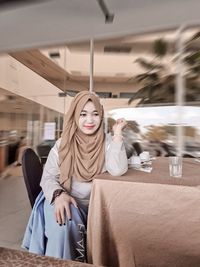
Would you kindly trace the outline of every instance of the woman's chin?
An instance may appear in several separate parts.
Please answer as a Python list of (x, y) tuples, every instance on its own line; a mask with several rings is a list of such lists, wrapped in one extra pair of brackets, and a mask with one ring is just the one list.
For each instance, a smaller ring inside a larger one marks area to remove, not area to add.
[(96, 130), (92, 129), (93, 130), (86, 130), (86, 129), (83, 131), (82, 132), (87, 135), (91, 135), (95, 133)]

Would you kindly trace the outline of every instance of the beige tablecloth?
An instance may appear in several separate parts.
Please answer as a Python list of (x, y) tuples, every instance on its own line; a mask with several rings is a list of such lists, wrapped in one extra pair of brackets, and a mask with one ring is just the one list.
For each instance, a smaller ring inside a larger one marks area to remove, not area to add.
[(198, 186), (200, 183), (200, 164), (196, 164), (193, 159), (184, 160), (183, 167), (183, 178), (170, 178), (168, 168), (168, 158), (155, 160), (152, 173), (147, 173), (131, 170), (125, 175), (121, 177), (112, 177), (107, 174), (104, 174), (94, 181), (92, 191), (89, 210), (88, 221), (88, 258), (89, 262), (97, 265), (129, 267), (159, 267), (200, 267), (200, 189)]

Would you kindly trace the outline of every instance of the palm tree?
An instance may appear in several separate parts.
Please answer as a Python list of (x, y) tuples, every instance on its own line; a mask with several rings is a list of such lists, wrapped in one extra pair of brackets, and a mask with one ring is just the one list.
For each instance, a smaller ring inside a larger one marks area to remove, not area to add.
[[(129, 99), (129, 104), (136, 99), (141, 99), (138, 104), (139, 105), (143, 104), (170, 103), (175, 103), (175, 74), (171, 74), (168, 70), (167, 65), (162, 62), (162, 60), (166, 55), (168, 51), (168, 43), (163, 39), (159, 39), (154, 42), (152, 47), (152, 51), (155, 56), (153, 60), (149, 61), (143, 58), (139, 58), (135, 61), (145, 70), (145, 72), (135, 77), (135, 78), (141, 86), (141, 87), (132, 98)], [(200, 88), (199, 84), (200, 74), (200, 47), (196, 46), (194, 48), (194, 44), (200, 37), (200, 32), (196, 32), (186, 43), (185, 46), (185, 56), (184, 61), (187, 68), (185, 77), (186, 83), (186, 101), (195, 101), (200, 100), (200, 93), (199, 95)]]

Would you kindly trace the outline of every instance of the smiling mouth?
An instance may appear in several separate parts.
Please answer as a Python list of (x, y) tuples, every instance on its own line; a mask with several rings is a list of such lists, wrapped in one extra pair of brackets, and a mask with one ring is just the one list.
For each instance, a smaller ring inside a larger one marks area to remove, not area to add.
[(96, 126), (94, 125), (90, 125), (92, 126), (85, 125), (84, 127), (87, 129), (92, 129)]

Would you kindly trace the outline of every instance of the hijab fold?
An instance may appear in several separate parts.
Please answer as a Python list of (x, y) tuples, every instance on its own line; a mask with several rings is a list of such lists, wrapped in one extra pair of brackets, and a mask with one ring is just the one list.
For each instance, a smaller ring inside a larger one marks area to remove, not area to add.
[[(100, 174), (102, 170), (104, 163), (105, 151), (105, 139), (103, 125), (103, 108), (100, 102), (98, 97), (93, 93), (86, 91), (82, 91), (76, 95), (72, 101), (70, 108), (65, 117), (64, 126), (59, 149), (60, 176), (59, 180), (61, 185), (70, 193), (71, 187), (71, 181), (73, 175), (78, 181), (83, 182), (91, 181), (96, 174)], [(85, 105), (89, 100), (92, 101), (99, 115), (101, 120), (100, 125), (96, 132), (91, 135), (87, 135), (82, 132), (78, 127), (79, 120), (80, 114)]]

